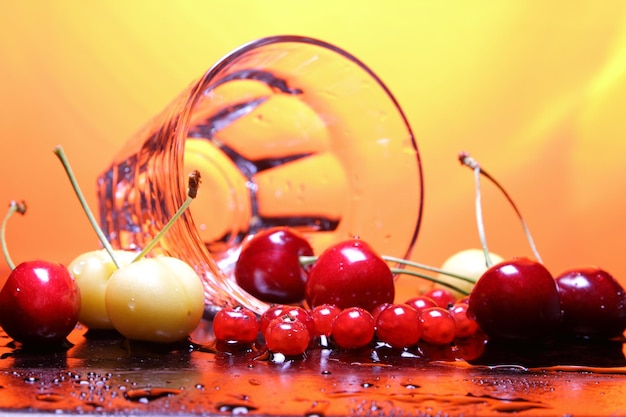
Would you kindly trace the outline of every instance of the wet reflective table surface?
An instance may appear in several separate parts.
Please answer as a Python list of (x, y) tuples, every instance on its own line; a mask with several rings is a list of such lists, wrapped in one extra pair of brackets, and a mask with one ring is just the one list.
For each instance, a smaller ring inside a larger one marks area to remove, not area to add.
[[(206, 322), (194, 337), (194, 343), (187, 342), (174, 346), (157, 346), (125, 341), (115, 334), (90, 335), (78, 327), (69, 339), (72, 345), (68, 349), (52, 352), (29, 352), (21, 349), (2, 333), (0, 337), (0, 412), (22, 414), (208, 415), (339, 416), (472, 416), (578, 416), (626, 415), (626, 362), (621, 341), (596, 343), (563, 343), (539, 347), (502, 347), (480, 344), (480, 354), (470, 353), (476, 346), (458, 346), (451, 349), (421, 347), (415, 351), (399, 352), (383, 347), (374, 347), (352, 352), (319, 348), (310, 349), (305, 358), (290, 359), (269, 355), (261, 345), (243, 350), (227, 346), (216, 346), (210, 339), (210, 323)], [(468, 361), (455, 359), (464, 348), (472, 358)]]

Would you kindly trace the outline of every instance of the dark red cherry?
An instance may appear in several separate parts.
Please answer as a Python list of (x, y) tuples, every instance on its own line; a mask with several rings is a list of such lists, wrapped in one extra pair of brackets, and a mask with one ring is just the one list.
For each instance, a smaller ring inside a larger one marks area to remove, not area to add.
[(491, 339), (526, 341), (533, 341), (539, 339), (546, 339), (554, 335), (558, 330), (560, 319), (560, 305), (556, 282), (548, 270), (541, 263), (525, 258), (517, 258), (499, 263), (489, 268), (479, 279), (475, 285), (469, 297), (469, 315), (474, 317), (480, 328)]
[(306, 239), (294, 230), (286, 227), (276, 227), (259, 232), (244, 244), (234, 270), (235, 279), (239, 286), (255, 297), (269, 303), (289, 304), (302, 301), (304, 298), (307, 275), (299, 260), (299, 256), (310, 256), (314, 254), (312, 247)]
[(43, 347), (61, 344), (77, 324), (80, 307), (80, 295), (78, 287), (66, 267), (58, 263), (36, 260), (21, 263), (13, 269), (0, 293), (0, 324), (6, 333), (13, 339), (30, 347)]
[(589, 338), (608, 338), (621, 335), (626, 327), (626, 298), (623, 288), (612, 275), (601, 269), (593, 267), (588, 267), (565, 271), (556, 278), (556, 282), (560, 297), (562, 317), (562, 330), (566, 335)]
[(371, 312), (380, 304), (393, 302), (395, 293), (393, 275), (388, 265), (367, 243), (359, 239), (348, 239), (326, 249), (310, 269), (306, 287), (306, 300), (311, 307), (323, 304), (331, 304), (343, 309), (351, 307), (360, 307)]

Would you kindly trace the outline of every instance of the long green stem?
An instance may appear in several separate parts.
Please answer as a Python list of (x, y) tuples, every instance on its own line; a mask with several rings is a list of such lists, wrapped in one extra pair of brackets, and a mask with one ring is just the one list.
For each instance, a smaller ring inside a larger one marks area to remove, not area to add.
[(197, 194), (201, 179), (199, 171), (195, 170), (189, 174), (189, 185), (186, 199), (176, 212), (159, 232), (142, 250), (131, 262), (135, 262), (143, 258), (148, 254), (171, 227), (182, 215), (188, 208)]
[(6, 261), (11, 270), (15, 269), (15, 265), (12, 260), (9, 253), (6, 243), (5, 232), (7, 223), (10, 217), (16, 212), (17, 212), (23, 215), (26, 211), (26, 206), (24, 202), (11, 201), (8, 211), (3, 221), (0, 229), (1, 233), (0, 241), (2, 246), (2, 251)]
[(409, 266), (420, 269), (438, 273), (445, 275), (467, 282), (474, 284), (475, 280), (467, 277), (446, 271), (439, 268), (434, 267), (401, 258), (383, 255), (382, 257), (385, 261), (399, 264)]
[[(389, 256), (381, 256), (385, 261), (438, 273), (452, 277), (472, 284), (476, 284), (473, 279), (446, 271), (438, 268), (429, 266), (401, 258)], [(411, 270), (409, 270), (402, 268), (389, 268), (393, 274), (403, 274), (418, 277), (454, 290), (464, 295), (468, 295), (467, 290), (462, 289), (452, 284), (434, 277)], [(302, 256), (299, 258), (301, 266), (310, 265), (316, 262), (318, 258), (317, 256)]]
[(104, 233), (100, 227), (88, 205), (74, 175), (68, 160), (61, 146), (54, 147), (54, 152), (61, 162), (77, 196), (84, 211), (87, 216), (89, 221), (103, 246), (110, 256), (115, 265), (119, 269), (121, 266), (114, 254), (113, 248)]
[[(474, 170), (475, 177), (482, 175), (489, 179), (502, 193), (513, 208), (522, 225), (523, 230), (533, 253), (537, 261), (541, 263), (542, 262), (541, 257), (537, 249), (529, 229), (520, 211), (513, 200), (500, 183), (480, 166), (477, 161), (468, 154), (464, 152), (459, 154), (459, 159), (462, 164), (467, 166)], [(479, 188), (477, 185), (477, 200), (479, 200)], [(479, 184), (478, 178), (475, 183)], [(479, 201), (477, 201), (477, 206), (479, 205)], [(489, 263), (488, 261), (488, 266), (492, 266)]]
[[(421, 278), (440, 285), (444, 286), (460, 293), (464, 295), (469, 295), (469, 292), (456, 286), (453, 284), (447, 282), (428, 275), (422, 274), (418, 272), (401, 268), (390, 268), (392, 273), (397, 274), (402, 274), (409, 275)], [(468, 281), (473, 283), (475, 281)]]
[(474, 169), (475, 193), (476, 193), (475, 202), (475, 209), (477, 221), (477, 226), (480, 240), (484, 254), (486, 265), (489, 269), (493, 264), (488, 247), (486, 238), (486, 234), (484, 224), (484, 218), (482, 212), (481, 192), (480, 175), (480, 167), (476, 166)]

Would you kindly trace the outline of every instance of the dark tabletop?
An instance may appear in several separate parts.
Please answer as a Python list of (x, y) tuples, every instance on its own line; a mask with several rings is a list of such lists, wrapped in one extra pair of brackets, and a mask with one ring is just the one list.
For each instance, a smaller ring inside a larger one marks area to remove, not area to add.
[(626, 366), (622, 341), (595, 343), (558, 343), (547, 346), (499, 346), (487, 344), (480, 354), (466, 360), (459, 359), (460, 347), (440, 348), (422, 346), (411, 351), (398, 351), (374, 346), (351, 352), (318, 347), (310, 349), (304, 357), (286, 358), (269, 354), (262, 345), (239, 347), (217, 345), (212, 341), (209, 322), (204, 322), (191, 341), (165, 346), (129, 342), (113, 333), (92, 334), (79, 327), (69, 337), (69, 348), (45, 352), (25, 351), (1, 333), (0, 412), (33, 413), (152, 415), (208, 415), (339, 416), (436, 416), (451, 415), (507, 416), (512, 414), (526, 416), (577, 416), (626, 415)]

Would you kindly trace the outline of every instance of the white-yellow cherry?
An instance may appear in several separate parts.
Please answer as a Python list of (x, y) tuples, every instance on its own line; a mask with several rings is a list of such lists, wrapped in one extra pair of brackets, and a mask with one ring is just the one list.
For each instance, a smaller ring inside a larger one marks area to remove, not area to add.
[(180, 259), (166, 256), (159, 256), (152, 258), (143, 258), (113, 272), (106, 286), (105, 297), (106, 310), (111, 321), (116, 330), (128, 339), (151, 342), (172, 343), (185, 339), (199, 325), (204, 309), (204, 288), (200, 277), (190, 265)]
[[(445, 260), (440, 268), (447, 272), (463, 276), (472, 280), (474, 283), (461, 280), (440, 273), (437, 277), (440, 281), (448, 282), (468, 293), (471, 292), (475, 282), (479, 279), (488, 268), (485, 256), (483, 249), (471, 248), (457, 252)], [(490, 252), (489, 255), (494, 264), (501, 262), (503, 258), (496, 254)], [(459, 298), (465, 295), (451, 289), (452, 293)], [(438, 288), (441, 287), (438, 283), (433, 285)]]
[[(75, 280), (80, 290), (81, 300), (81, 306), (78, 321), (90, 329), (109, 330), (114, 328), (106, 310), (105, 301), (105, 290), (112, 273), (118, 269), (110, 255), (106, 250), (102, 249), (83, 253), (69, 263), (68, 269)], [(136, 256), (135, 252), (120, 250), (113, 251), (116, 260), (122, 266), (130, 264)]]

